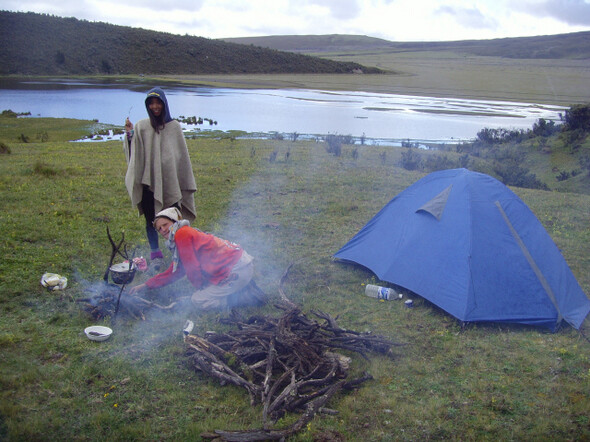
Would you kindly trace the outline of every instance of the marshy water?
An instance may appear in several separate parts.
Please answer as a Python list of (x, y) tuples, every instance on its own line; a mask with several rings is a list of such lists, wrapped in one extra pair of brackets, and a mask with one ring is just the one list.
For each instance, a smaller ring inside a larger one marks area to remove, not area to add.
[[(217, 123), (185, 127), (189, 130), (243, 131), (250, 133), (263, 133), (297, 134), (310, 137), (332, 134), (366, 137), (368, 143), (394, 143), (406, 140), (428, 143), (439, 143), (473, 139), (482, 128), (528, 129), (540, 118), (558, 121), (566, 108), (548, 104), (424, 97), (362, 92), (289, 89), (232, 89), (179, 85), (162, 87), (166, 92), (173, 117), (189, 117), (193, 116), (210, 119)], [(112, 82), (77, 81), (68, 79), (34, 80), (13, 79), (0, 81), (0, 111), (8, 109), (20, 113), (30, 112), (31, 116), (87, 119), (122, 126), (127, 115), (134, 122), (147, 116), (143, 102), (146, 92), (152, 85)]]

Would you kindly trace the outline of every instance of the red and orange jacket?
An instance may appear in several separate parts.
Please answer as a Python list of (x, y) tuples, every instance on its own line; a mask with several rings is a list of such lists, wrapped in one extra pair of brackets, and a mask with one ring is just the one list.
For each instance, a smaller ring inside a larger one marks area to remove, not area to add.
[(177, 230), (174, 236), (174, 241), (177, 248), (180, 262), (175, 272), (173, 269), (174, 262), (166, 271), (155, 276), (146, 281), (146, 285), (151, 288), (158, 288), (170, 284), (186, 275), (189, 280), (196, 289), (200, 289), (210, 284), (217, 285), (229, 275), (233, 267), (239, 260), (242, 255), (243, 249), (238, 245), (212, 235), (200, 231), (189, 226), (183, 226)]

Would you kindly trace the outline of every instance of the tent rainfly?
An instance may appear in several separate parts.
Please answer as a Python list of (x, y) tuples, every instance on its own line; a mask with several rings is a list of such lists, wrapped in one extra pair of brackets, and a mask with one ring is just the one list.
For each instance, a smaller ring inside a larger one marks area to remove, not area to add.
[(505, 322), (539, 326), (555, 331), (563, 319), (578, 330), (590, 310), (590, 301), (578, 283), (556, 245), (540, 222), (522, 200), (501, 182), (487, 175), (463, 169), (432, 172), (397, 195), (380, 211), (346, 244), (335, 254), (336, 258), (357, 263), (373, 271), (379, 279), (401, 286), (423, 297), (463, 322)]

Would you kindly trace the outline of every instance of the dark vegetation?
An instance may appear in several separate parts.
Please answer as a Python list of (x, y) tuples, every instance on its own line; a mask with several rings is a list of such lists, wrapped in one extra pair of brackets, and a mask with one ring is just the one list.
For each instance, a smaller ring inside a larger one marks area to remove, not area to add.
[(480, 56), (492, 56), (508, 58), (529, 59), (585, 59), (590, 58), (590, 31), (574, 33), (531, 37), (508, 38), (484, 40), (472, 40), (441, 42), (393, 42), (373, 37), (349, 35), (311, 35), (299, 36), (295, 35), (234, 38), (228, 38), (223, 41), (266, 47), (280, 50), (304, 53), (341, 52), (345, 51), (360, 52), (409, 52), (432, 51), (449, 51)]
[[(506, 185), (525, 188), (548, 190), (564, 190), (573, 191), (572, 187), (581, 193), (590, 193), (590, 104), (571, 106), (561, 117), (561, 123), (543, 119), (537, 120), (530, 129), (485, 128), (479, 131), (474, 141), (466, 143), (437, 146), (427, 150), (421, 149), (419, 144), (409, 140), (401, 142), (402, 151), (399, 166), (410, 171), (430, 172), (455, 168), (465, 168), (495, 176)], [(342, 156), (346, 145), (366, 144), (364, 138), (358, 140), (349, 135), (329, 134), (323, 138), (326, 151), (337, 157)], [(561, 168), (554, 166), (540, 178), (535, 171), (542, 171), (551, 161), (545, 157), (554, 154), (567, 159), (556, 162)], [(548, 182), (564, 183), (578, 176), (582, 177), (581, 183), (555, 188), (551, 187)], [(359, 155), (358, 147), (353, 147), (350, 153), (353, 160), (357, 160)], [(387, 153), (383, 151), (380, 155), (381, 161), (385, 165), (387, 158)]]
[(187, 35), (183, 36), (141, 29), (33, 13), (21, 13), (0, 11), (0, 75), (77, 75), (100, 74), (200, 74), (223, 73), (378, 73), (378, 69), (365, 67), (356, 63), (335, 61), (259, 47), (242, 45)]
[(476, 139), (472, 142), (449, 147), (462, 155), (452, 158), (444, 154), (426, 156), (410, 145), (403, 146), (409, 149), (402, 153), (400, 166), (408, 170), (420, 170), (429, 172), (451, 168), (462, 167), (495, 175), (506, 185), (535, 189), (550, 190), (549, 186), (530, 171), (526, 164), (527, 155), (533, 153), (550, 154), (552, 149), (558, 149), (577, 159), (578, 167), (568, 171), (554, 169), (556, 181), (564, 181), (581, 174), (590, 177), (590, 104), (572, 106), (562, 117), (562, 124), (540, 118), (529, 130), (521, 130), (500, 128), (496, 129), (485, 128), (478, 132)]

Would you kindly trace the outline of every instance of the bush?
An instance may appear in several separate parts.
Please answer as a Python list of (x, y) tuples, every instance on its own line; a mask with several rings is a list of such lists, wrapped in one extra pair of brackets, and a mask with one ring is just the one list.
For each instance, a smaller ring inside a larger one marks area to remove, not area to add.
[(45, 164), (40, 162), (41, 161), (36, 161), (33, 167), (33, 173), (39, 175), (46, 176), (44, 177), (49, 177), (57, 175), (58, 172), (56, 168), (50, 165)]
[(400, 166), (407, 170), (422, 170), (422, 158), (420, 154), (413, 149), (408, 149), (406, 152), (402, 152)]
[(488, 128), (484, 128), (477, 133), (477, 141), (485, 145), (501, 144), (511, 142), (520, 142), (529, 137), (523, 129), (518, 130), (514, 129), (499, 128), (495, 129)]
[(566, 171), (561, 171), (556, 177), (557, 181), (564, 181), (570, 178), (571, 177), (571, 173)]
[(541, 118), (533, 124), (532, 133), (536, 136), (544, 137), (548, 137), (552, 135), (560, 130), (560, 126), (553, 121)]
[(579, 163), (583, 170), (585, 170), (588, 176), (590, 177), (590, 154), (583, 154), (579, 159)]
[(328, 153), (332, 154), (337, 157), (341, 156), (342, 150), (342, 137), (337, 135), (329, 134), (331, 135), (326, 136), (325, 141), (327, 145), (326, 150)]
[(1, 115), (2, 117), (15, 118), (17, 117), (17, 113), (11, 110), (3, 110)]
[(579, 104), (570, 107), (570, 109), (566, 110), (564, 119), (565, 123), (563, 130), (567, 130), (574, 131), (580, 129), (585, 132), (590, 132), (590, 104), (583, 105)]
[(506, 161), (500, 162), (496, 161), (493, 168), (494, 172), (500, 177), (502, 182), (507, 185), (526, 188), (546, 190), (550, 190), (548, 186), (536, 178), (536, 174), (531, 174), (528, 169), (523, 168), (515, 161)]
[(424, 168), (429, 171), (436, 171), (449, 169), (456, 168), (456, 163), (451, 160), (445, 155), (431, 155), (427, 157), (424, 163)]

